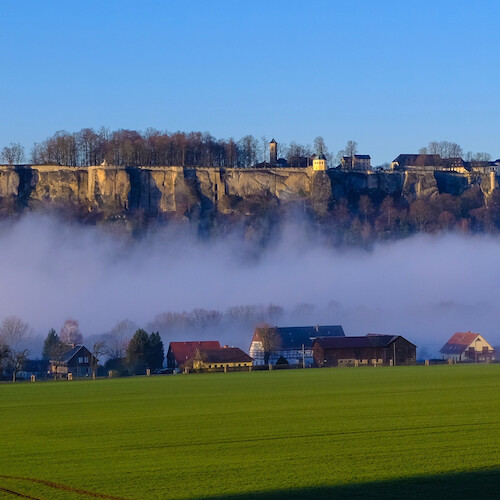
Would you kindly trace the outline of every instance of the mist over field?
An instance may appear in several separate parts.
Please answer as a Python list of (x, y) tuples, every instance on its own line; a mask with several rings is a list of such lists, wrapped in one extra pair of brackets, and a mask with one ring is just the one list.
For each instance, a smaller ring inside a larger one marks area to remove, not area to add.
[[(402, 334), (422, 348), (421, 355), (434, 355), (454, 331), (477, 331), (494, 344), (499, 345), (500, 305), (500, 238), (454, 235), (420, 236), (378, 245), (371, 250), (332, 248), (308, 230), (305, 222), (287, 225), (268, 247), (259, 251), (236, 234), (209, 241), (200, 241), (189, 229), (172, 226), (160, 229), (139, 241), (95, 226), (72, 225), (47, 216), (29, 215), (14, 223), (0, 223), (0, 322), (8, 315), (17, 315), (33, 327), (31, 346), (33, 354), (39, 354), (41, 342), (50, 328), (60, 329), (67, 317), (78, 319), (84, 338), (110, 331), (117, 322), (126, 318), (145, 328), (150, 327), (159, 313), (190, 311), (199, 308), (224, 312), (229, 308), (244, 305), (279, 305), (284, 309), (275, 319), (278, 325), (342, 324), (346, 335), (377, 333)], [(204, 333), (204, 338), (216, 339), (248, 349), (253, 329), (224, 321), (220, 327)], [(167, 335), (163, 331), (163, 340), (194, 340), (177, 333)]]

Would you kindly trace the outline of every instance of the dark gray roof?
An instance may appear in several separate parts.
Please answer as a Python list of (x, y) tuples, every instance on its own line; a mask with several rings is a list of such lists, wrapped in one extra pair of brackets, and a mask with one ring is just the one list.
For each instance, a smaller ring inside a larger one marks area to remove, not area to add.
[(406, 166), (439, 166), (442, 162), (440, 155), (436, 154), (401, 154), (392, 161), (397, 162), (401, 167)]
[(82, 345), (77, 345), (71, 349), (64, 354), (61, 359), (62, 362), (67, 362), (71, 360), (84, 346)]
[(314, 154), (314, 159), (326, 160), (326, 158), (324, 154), (320, 153), (315, 155)]
[(319, 345), (323, 348), (329, 349), (356, 348), (388, 347), (393, 342), (401, 336), (396, 335), (368, 334), (365, 336), (357, 336), (338, 338), (333, 337), (325, 338), (323, 337), (316, 339)]
[[(311, 348), (315, 338), (320, 337), (344, 337), (345, 335), (341, 325), (318, 326), (292, 327), (277, 327), (276, 330), (281, 340), (280, 349), (301, 349), (303, 344), (307, 348)], [(255, 332), (258, 335), (260, 328), (257, 328)]]
[(67, 351), (61, 358), (59, 362), (64, 363), (68, 363), (82, 350), (84, 351), (86, 356), (90, 356), (94, 357), (92, 354), (85, 346), (81, 345), (76, 345), (76, 346)]
[(238, 348), (223, 347), (218, 349), (197, 349), (194, 358), (205, 362), (218, 363), (252, 362), (254, 359)]

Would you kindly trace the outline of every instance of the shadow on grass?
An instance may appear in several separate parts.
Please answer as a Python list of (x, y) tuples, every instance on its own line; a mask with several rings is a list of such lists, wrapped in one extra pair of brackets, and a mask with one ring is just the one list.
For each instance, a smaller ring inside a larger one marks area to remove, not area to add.
[[(240, 500), (261, 499), (296, 499), (301, 498), (324, 499), (412, 499), (426, 500), (437, 498), (442, 499), (465, 500), (478, 499), (500, 499), (500, 467), (493, 469), (484, 469), (471, 472), (452, 473), (429, 476), (420, 476), (411, 478), (376, 482), (369, 482), (347, 485), (312, 487), (300, 489), (287, 489), (222, 496), (206, 496), (212, 500), (221, 500), (236, 499)], [(312, 476), (315, 470), (311, 469)]]

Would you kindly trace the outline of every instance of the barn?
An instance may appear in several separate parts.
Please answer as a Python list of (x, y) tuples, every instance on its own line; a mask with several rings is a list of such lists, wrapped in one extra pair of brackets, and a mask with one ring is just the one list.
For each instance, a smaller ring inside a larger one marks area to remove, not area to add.
[[(307, 367), (313, 365), (313, 353), (312, 348), (314, 340), (319, 337), (344, 337), (344, 332), (342, 326), (338, 325), (329, 325), (325, 326), (315, 325), (317, 326), (293, 327), (257, 327), (254, 332), (249, 351), (250, 356), (254, 359), (254, 365), (275, 364), (280, 358), (284, 358), (291, 365), (303, 364)], [(265, 338), (270, 332), (274, 337), (273, 345), (268, 346), (267, 353), (265, 349)]]
[(416, 363), (416, 346), (403, 337), (398, 335), (369, 334), (364, 336), (338, 337), (322, 337), (315, 339), (312, 350), (315, 366), (322, 367), (361, 366), (394, 365), (408, 365)]
[(185, 363), (192, 359), (197, 349), (220, 349), (221, 347), (219, 341), (187, 341), (185, 342), (170, 342), (166, 358), (167, 362), (167, 368), (172, 369), (183, 369)]

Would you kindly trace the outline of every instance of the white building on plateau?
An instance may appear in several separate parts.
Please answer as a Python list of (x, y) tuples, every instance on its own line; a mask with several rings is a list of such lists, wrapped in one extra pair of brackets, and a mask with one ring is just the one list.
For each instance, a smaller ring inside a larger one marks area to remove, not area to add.
[[(306, 366), (311, 366), (314, 361), (312, 347), (315, 339), (321, 337), (343, 337), (345, 336), (342, 326), (338, 325), (322, 326), (317, 325), (306, 327), (256, 327), (252, 340), (249, 351), (250, 356), (254, 359), (254, 365), (265, 365), (266, 361), (270, 364), (276, 364), (279, 358), (284, 358), (290, 364), (301, 364), (304, 362)], [(272, 330), (275, 346), (266, 354), (263, 345), (263, 338), (266, 334), (266, 330)], [(268, 360), (265, 359), (269, 356)]]
[(445, 359), (452, 359), (457, 361), (488, 362), (495, 359), (495, 350), (479, 333), (471, 333), (470, 331), (465, 333), (455, 333), (441, 349), (440, 352)]

